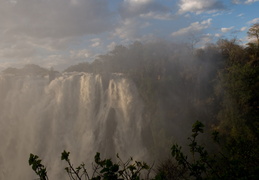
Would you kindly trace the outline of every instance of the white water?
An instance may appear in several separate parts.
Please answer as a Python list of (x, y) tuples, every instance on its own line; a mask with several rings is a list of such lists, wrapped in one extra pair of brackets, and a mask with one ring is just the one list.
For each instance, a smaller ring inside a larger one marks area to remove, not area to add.
[(68, 74), (64, 74), (50, 82), (47, 77), (16, 76), (0, 76), (0, 179), (34, 179), (37, 177), (28, 165), (29, 153), (38, 154), (46, 166), (50, 179), (61, 179), (60, 174), (65, 174), (63, 170), (66, 164), (60, 160), (60, 155), (63, 150), (71, 151), (71, 160), (76, 166), (83, 162), (90, 165), (97, 151), (101, 152), (101, 157), (113, 157), (115, 153), (119, 153), (122, 157), (126, 159), (132, 156), (137, 159), (141, 159), (146, 154), (141, 135), (144, 124), (142, 117), (143, 105), (139, 97), (136, 89), (133, 83), (121, 75), (114, 74), (109, 77), (103, 77), (99, 75), (80, 73), (72, 73)]

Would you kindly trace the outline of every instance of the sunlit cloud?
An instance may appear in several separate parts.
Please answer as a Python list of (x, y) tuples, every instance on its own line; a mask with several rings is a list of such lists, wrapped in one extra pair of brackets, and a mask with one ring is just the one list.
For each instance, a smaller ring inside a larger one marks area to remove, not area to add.
[(225, 8), (223, 4), (220, 1), (216, 0), (180, 0), (179, 6), (179, 10), (178, 13), (181, 14), (185, 13), (190, 12), (198, 14), (205, 12), (214, 12), (218, 10), (221, 10)]
[(247, 30), (247, 27), (243, 27), (239, 30), (241, 31), (242, 31), (242, 32)]
[(191, 33), (196, 33), (204, 29), (208, 28), (211, 24), (212, 19), (208, 19), (206, 20), (205, 20), (201, 22), (197, 22), (191, 23), (191, 25), (185, 28), (183, 28), (177, 31), (172, 33), (171, 35), (174, 36), (181, 36)]
[(141, 16), (139, 17), (151, 19), (164, 20), (171, 20), (175, 19), (175, 15), (174, 15), (170, 13), (153, 12), (152, 12), (150, 12), (148, 13), (139, 15)]
[(259, 18), (256, 18), (248, 22), (248, 24), (252, 24), (259, 23)]
[(167, 19), (171, 16), (170, 9), (167, 7), (153, 0), (124, 0), (120, 8), (120, 13), (121, 17), (126, 19), (135, 17), (140, 16), (148, 18), (158, 19), (162, 20)]
[(111, 29), (113, 25), (113, 15), (109, 10), (107, 2), (104, 0), (90, 0), (86, 1), (82, 0), (77, 0), (76, 3), (79, 5), (75, 5), (74, 1), (68, 0), (37, 1), (34, 0), (21, 0), (14, 4), (10, 4), (1, 2), (0, 11), (0, 21), (1, 25), (7, 29), (10, 35), (15, 34), (20, 36), (24, 35), (37, 38), (61, 38), (71, 36), (78, 36), (86, 34), (96, 34), (101, 33), (107, 31)]
[(214, 35), (209, 34), (205, 34), (201, 36), (198, 43), (197, 42), (196, 46), (202, 48), (206, 46), (207, 44), (211, 43), (214, 37), (212, 36)]
[[(55, 64), (62, 63), (59, 67), (85, 60), (93, 59), (96, 54), (103, 54), (110, 50), (116, 45), (121, 44), (125, 45), (137, 40), (143, 42), (155, 41), (159, 39), (167, 39), (178, 41), (184, 41), (189, 34), (194, 34), (200, 36), (204, 33), (219, 34), (224, 34), (216, 25), (221, 17), (226, 16), (234, 18), (241, 17), (246, 20), (247, 24), (234, 24), (239, 28), (235, 31), (231, 30), (231, 35), (235, 32), (244, 32), (252, 24), (259, 22), (258, 18), (252, 19), (245, 19), (250, 17), (250, 12), (239, 11), (238, 15), (234, 13), (234, 8), (240, 6), (226, 6), (224, 0), (183, 0), (171, 1), (163, 0), (159, 1), (155, 0), (124, 0), (118, 1), (94, 0), (0, 0), (0, 67), (5, 67), (8, 65), (19, 65), (23, 63), (33, 63), (44, 66), (49, 66), (49, 64)], [(233, 24), (224, 22), (225, 18), (222, 22), (223, 31), (227, 31)], [(258, 1), (245, 0), (240, 1), (234, 3), (251, 4)]]
[(112, 51), (117, 44), (117, 43), (113, 41), (114, 42), (111, 42), (108, 46), (107, 44), (107, 49), (110, 51)]
[(101, 45), (101, 39), (99, 38), (93, 38), (95, 39), (91, 39), (92, 44), (90, 45), (93, 47), (97, 47)]
[(90, 57), (94, 54), (88, 49), (82, 49), (80, 50), (71, 50), (70, 53), (70, 57), (73, 59), (85, 59)]
[(125, 40), (136, 39), (138, 36), (139, 38), (138, 27), (142, 25), (142, 24), (139, 20), (135, 19), (130, 18), (132, 19), (127, 19), (121, 22), (121, 25), (117, 28), (113, 34), (113, 36), (117, 37), (121, 37), (120, 38)]
[(218, 33), (217, 32), (214, 36), (218, 38), (222, 36), (222, 35)]
[(233, 25), (232, 27), (226, 28), (221, 28), (221, 32), (226, 33), (230, 31), (235, 27)]
[(232, 3), (235, 4), (251, 4), (259, 1), (259, 0), (232, 0)]

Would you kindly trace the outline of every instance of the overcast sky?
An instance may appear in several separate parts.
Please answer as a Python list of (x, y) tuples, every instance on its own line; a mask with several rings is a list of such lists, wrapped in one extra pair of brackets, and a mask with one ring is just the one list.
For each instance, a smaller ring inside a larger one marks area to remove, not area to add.
[(0, 70), (9, 67), (20, 67), (28, 63), (37, 64), (47, 68), (54, 67), (54, 69), (62, 70), (70, 65), (92, 60), (99, 54), (103, 54), (110, 50), (117, 44), (121, 44), (126, 45), (135, 41), (155, 41), (158, 39), (163, 39), (180, 42), (190, 42), (198, 39), (197, 46), (202, 47), (207, 43), (214, 42), (219, 38), (236, 38), (241, 39), (244, 45), (247, 41), (246, 31), (253, 24), (259, 22), (259, 0), (0, 0)]

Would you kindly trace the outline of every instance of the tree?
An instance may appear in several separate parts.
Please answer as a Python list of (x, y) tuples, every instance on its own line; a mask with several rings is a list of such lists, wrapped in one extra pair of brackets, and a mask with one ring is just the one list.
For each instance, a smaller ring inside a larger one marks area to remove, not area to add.
[(247, 33), (249, 38), (256, 38), (258, 47), (259, 45), (259, 23), (255, 23), (257, 24), (252, 25), (249, 29)]
[(208, 151), (203, 144), (199, 143), (198, 138), (199, 135), (204, 132), (204, 126), (201, 122), (197, 121), (193, 124), (192, 131), (192, 135), (188, 138), (190, 142), (189, 146), (191, 157), (183, 153), (182, 147), (177, 144), (174, 144), (171, 149), (172, 156), (174, 157), (178, 164), (184, 168), (186, 168), (189, 173), (189, 180), (192, 177), (197, 180), (201, 180), (205, 179), (209, 180), (220, 179), (238, 179), (242, 180), (247, 179), (258, 179), (259, 177), (258, 171), (259, 167), (258, 160), (258, 149), (257, 144), (251, 146), (247, 142), (243, 142), (242, 140), (233, 141), (222, 145), (221, 140), (222, 137), (217, 130), (212, 133), (213, 140), (219, 145), (219, 150), (214, 154)]
[(217, 44), (221, 54), (226, 58), (227, 65), (230, 65), (234, 63), (242, 63), (246, 61), (246, 57), (245, 55), (244, 48), (238, 44), (238, 40), (236, 39), (230, 39), (232, 40), (225, 39), (221, 39), (219, 40), (218, 40)]
[(249, 46), (246, 48), (248, 52), (251, 57), (250, 58), (254, 61), (258, 60), (259, 52), (259, 23), (255, 23), (257, 24), (252, 25), (249, 29), (247, 33), (249, 38), (251, 39), (255, 39), (255, 41), (249, 42), (247, 45)]

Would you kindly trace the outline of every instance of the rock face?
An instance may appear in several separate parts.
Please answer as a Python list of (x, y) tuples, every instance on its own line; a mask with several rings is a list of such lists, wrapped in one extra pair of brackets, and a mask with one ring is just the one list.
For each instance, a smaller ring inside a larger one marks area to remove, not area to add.
[(143, 144), (142, 134), (142, 130), (145, 123), (143, 119), (143, 104), (139, 97), (135, 85), (129, 80), (122, 75), (114, 74), (104, 77), (100, 75), (81, 73), (65, 73), (49, 82), (48, 77), (27, 75), (28, 76), (6, 75), (0, 75), (0, 135), (1, 139), (0, 154), (0, 179), (31, 179), (36, 177), (28, 165), (28, 158), (30, 153), (38, 154), (43, 160), (43, 164), (47, 166), (48, 173), (51, 179), (58, 179), (62, 178), (64, 164), (60, 162), (60, 153), (64, 150), (71, 151), (71, 158), (75, 165), (79, 164), (83, 161), (90, 165), (96, 152), (101, 152), (102, 157), (113, 157), (118, 152), (122, 158), (127, 158), (131, 156), (142, 159), (146, 154), (146, 149)]

